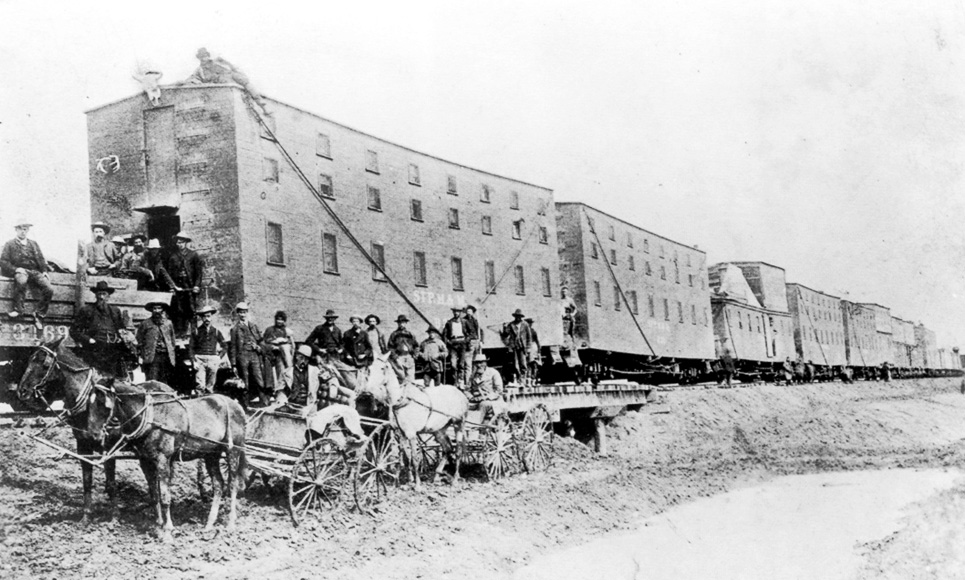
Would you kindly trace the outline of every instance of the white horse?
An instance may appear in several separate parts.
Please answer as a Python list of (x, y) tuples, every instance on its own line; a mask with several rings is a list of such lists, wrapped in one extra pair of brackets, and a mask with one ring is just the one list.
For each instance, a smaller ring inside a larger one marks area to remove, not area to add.
[(470, 404), (464, 393), (454, 386), (440, 385), (423, 389), (412, 383), (400, 384), (398, 377), (388, 360), (388, 355), (376, 357), (365, 376), (360, 377), (359, 393), (367, 393), (390, 409), (390, 423), (401, 432), (409, 444), (409, 468), (417, 490), (421, 488), (416, 462), (419, 457), (417, 437), (421, 433), (432, 433), (442, 448), (442, 453), (433, 478), (442, 473), (448, 463), (447, 456), (452, 449), (452, 445), (446, 433), (447, 428), (452, 425), (455, 431), (458, 448), (452, 484), (458, 483), (463, 440), (463, 424)]

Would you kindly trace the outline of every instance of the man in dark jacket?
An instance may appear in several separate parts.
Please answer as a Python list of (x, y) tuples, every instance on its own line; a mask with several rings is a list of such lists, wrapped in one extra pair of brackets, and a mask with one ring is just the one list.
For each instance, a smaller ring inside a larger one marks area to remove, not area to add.
[(472, 350), (472, 340), (478, 336), (478, 329), (473, 319), (466, 318), (464, 309), (460, 307), (452, 307), (453, 317), (447, 321), (444, 326), (442, 335), (450, 353), (450, 362), (456, 386), (465, 387), (467, 383), (473, 355)]
[(320, 362), (323, 360), (328, 361), (337, 360), (342, 351), (343, 343), (342, 331), (336, 326), (335, 322), (338, 317), (334, 310), (328, 309), (325, 315), (325, 322), (315, 327), (308, 337), (306, 338), (305, 343), (312, 347), (316, 360)]
[(129, 357), (125, 348), (125, 332), (129, 338), (131, 322), (127, 313), (108, 303), (109, 296), (115, 292), (106, 281), (102, 280), (89, 289), (94, 293), (96, 302), (82, 307), (78, 313), (70, 330), (70, 335), (79, 348), (82, 358), (98, 370), (111, 376), (122, 378), (126, 378), (127, 374), (126, 361)]
[(167, 258), (164, 265), (166, 271), (174, 285), (171, 306), (171, 317), (177, 332), (182, 333), (187, 331), (195, 316), (195, 299), (200, 294), (204, 267), (204, 261), (198, 253), (187, 247), (192, 238), (180, 233), (175, 235), (176, 249)]
[(524, 315), (520, 308), (513, 312), (514, 321), (504, 324), (503, 333), (504, 344), (512, 351), (517, 379), (522, 384), (528, 383), (530, 376), (528, 364), (528, 358), (533, 339), (531, 329), (524, 319)]
[(267, 405), (269, 401), (268, 395), (264, 389), (264, 381), (262, 359), (262, 334), (255, 324), (247, 320), (248, 308), (247, 302), (239, 302), (235, 309), (238, 320), (231, 330), (228, 353), (229, 361), (240, 379), (245, 383), (248, 395), (249, 403), (259, 396), (263, 404)]
[(91, 225), (93, 240), (85, 246), (85, 250), (87, 261), (87, 271), (88, 275), (115, 276), (116, 270), (120, 264), (121, 255), (112, 241), (106, 237), (111, 230), (110, 226), (103, 222), (96, 222)]
[(352, 315), (349, 321), (354, 325), (344, 333), (343, 338), (344, 352), (343, 357), (345, 363), (357, 369), (369, 366), (373, 360), (373, 349), (367, 333), (362, 327), (362, 321), (361, 317)]
[(24, 301), (28, 286), (33, 286), (40, 291), (40, 301), (35, 312), (35, 323), (39, 330), (43, 328), (42, 320), (46, 316), (54, 291), (47, 275), (49, 269), (39, 245), (34, 241), (27, 238), (31, 224), (26, 220), (20, 219), (15, 223), (16, 237), (5, 244), (0, 255), (0, 271), (3, 275), (14, 278), (13, 308), (9, 313), (10, 318), (18, 318), (24, 311)]
[(387, 346), (393, 366), (401, 381), (415, 381), (414, 357), (420, 348), (414, 336), (406, 327), (409, 319), (402, 313), (396, 320), (398, 328), (390, 334)]
[(172, 324), (164, 315), (167, 305), (161, 302), (149, 302), (144, 308), (151, 313), (151, 317), (141, 322), (136, 331), (136, 336), (141, 362), (141, 366), (147, 380), (158, 381), (170, 385), (172, 381), (175, 362), (175, 338)]

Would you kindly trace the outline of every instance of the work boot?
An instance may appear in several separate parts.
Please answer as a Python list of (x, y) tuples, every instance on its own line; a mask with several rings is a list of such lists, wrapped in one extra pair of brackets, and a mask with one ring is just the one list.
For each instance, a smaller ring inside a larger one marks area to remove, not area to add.
[(18, 318), (20, 315), (19, 311), (16, 307), (8, 313), (9, 318)]
[(44, 328), (43, 315), (35, 312), (34, 319), (34, 325), (37, 330), (42, 331)]

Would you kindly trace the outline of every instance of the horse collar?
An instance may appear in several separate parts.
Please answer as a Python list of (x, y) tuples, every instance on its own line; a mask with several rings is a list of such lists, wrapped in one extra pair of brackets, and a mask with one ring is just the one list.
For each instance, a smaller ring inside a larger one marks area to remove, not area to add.
[(93, 369), (88, 369), (88, 373), (80, 392), (77, 397), (74, 406), (66, 411), (68, 415), (72, 417), (82, 412), (86, 407), (88, 403), (88, 399), (93, 389)]

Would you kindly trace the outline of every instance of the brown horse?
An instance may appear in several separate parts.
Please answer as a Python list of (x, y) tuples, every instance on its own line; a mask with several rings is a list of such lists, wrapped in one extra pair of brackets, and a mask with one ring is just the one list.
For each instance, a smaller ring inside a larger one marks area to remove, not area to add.
[[(63, 339), (58, 339), (39, 347), (31, 356), (26, 370), (17, 387), (18, 399), (32, 408), (47, 409), (54, 401), (63, 400), (66, 423), (70, 426), (76, 441), (77, 454), (84, 456), (102, 454), (113, 447), (118, 440), (116, 433), (100, 442), (88, 434), (87, 427), (89, 399), (95, 384), (114, 380), (103, 376), (63, 345)], [(84, 501), (82, 524), (89, 523), (92, 503), (93, 467), (89, 462), (81, 461)], [(106, 489), (111, 505), (110, 519), (115, 519), (118, 514), (115, 460), (111, 458), (104, 463), (106, 481)], [(151, 381), (140, 385), (145, 389), (157, 392), (174, 392), (171, 388), (161, 382)]]
[(154, 497), (159, 535), (165, 541), (172, 540), (173, 524), (170, 512), (171, 495), (170, 490), (175, 461), (203, 460), (212, 482), (213, 496), (205, 530), (212, 529), (219, 511), (224, 483), (219, 464), (221, 456), (227, 454), (230, 501), (227, 530), (235, 529), (237, 493), (243, 490), (247, 465), (245, 449), (246, 415), (238, 403), (222, 395), (209, 395), (196, 399), (182, 400), (171, 394), (147, 392), (134, 386), (118, 384), (111, 387), (95, 387), (88, 415), (87, 431), (101, 438), (107, 434), (107, 425), (113, 420), (119, 422), (122, 436), (138, 455), (143, 472)]
[[(452, 446), (446, 431), (451, 424), (454, 428), (458, 445), (462, 445), (462, 428), (469, 406), (467, 397), (457, 388), (446, 384), (423, 389), (411, 383), (401, 385), (397, 375), (390, 365), (387, 354), (376, 358), (360, 382), (359, 394), (368, 393), (376, 400), (390, 409), (390, 421), (401, 432), (409, 444), (409, 469), (417, 491), (421, 486), (416, 463), (419, 458), (417, 436), (421, 433), (432, 433), (444, 451), (436, 468), (434, 477), (442, 473), (447, 464), (446, 457)], [(456, 454), (453, 484), (458, 484), (461, 449)]]

